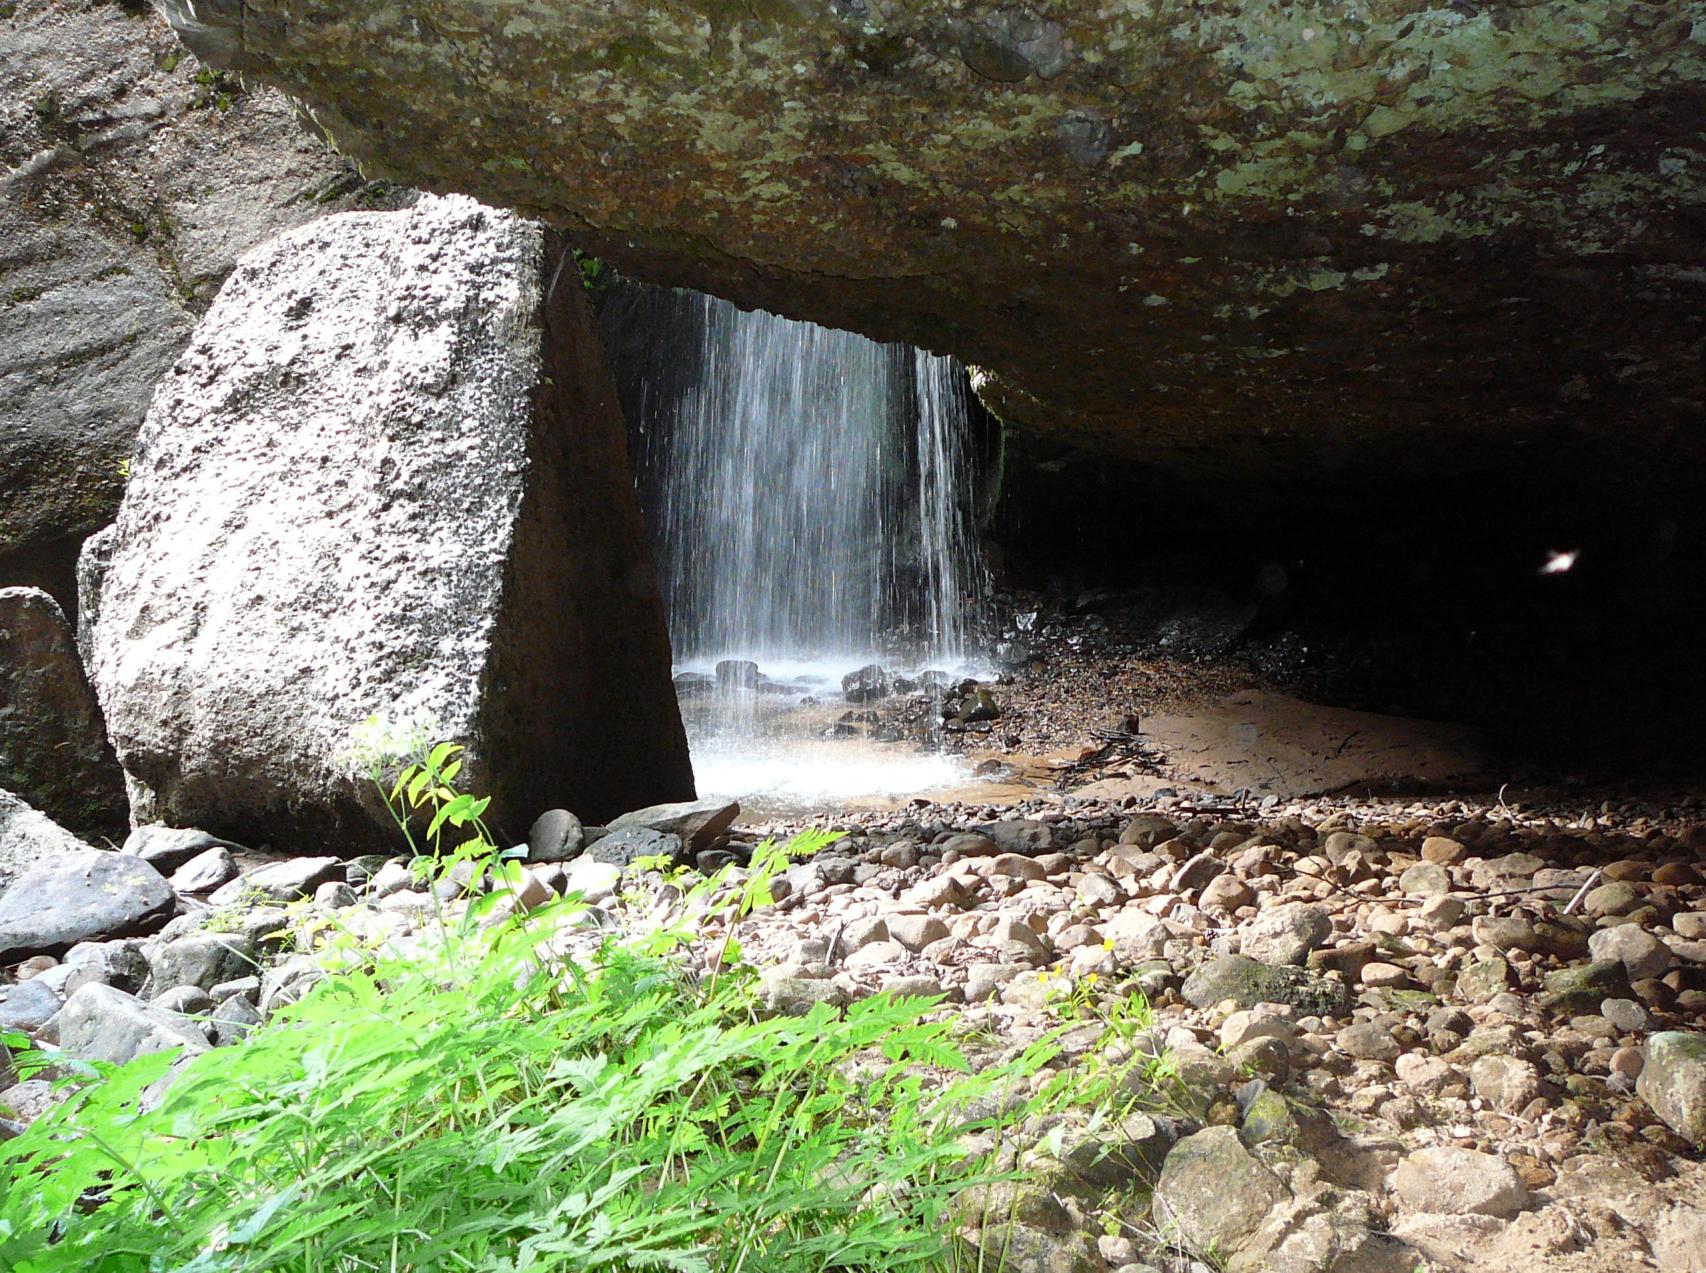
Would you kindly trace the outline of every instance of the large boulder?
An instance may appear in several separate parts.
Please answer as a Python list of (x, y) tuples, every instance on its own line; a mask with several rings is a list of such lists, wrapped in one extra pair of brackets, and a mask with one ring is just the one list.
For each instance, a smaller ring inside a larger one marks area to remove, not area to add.
[(91, 846), (10, 792), (0, 788), (0, 897), (4, 896), (16, 879), (37, 865), (67, 856), (91, 852)]
[(157, 382), (187, 341), (194, 323), (240, 254), (286, 228), (328, 213), (411, 196), (363, 180), (350, 161), (298, 125), (293, 105), (277, 92), (215, 71), (184, 51), (167, 24), (145, 4), (15, 0), (0, 12), (0, 344), (0, 583), (44, 586), (70, 609), (76, 544), (116, 513), (132, 444)]
[[(424, 200), (408, 212), (347, 214), (294, 230), (243, 259), (150, 408), (102, 575), (91, 672), (142, 820), (191, 824), (242, 843), (301, 848), (392, 846), (396, 833), (352, 752), (352, 729), (374, 716), (468, 747), (461, 783), (495, 796), (491, 817), (515, 839), (539, 810), (564, 805), (603, 818), (648, 803), (692, 797), (691, 769), (670, 679), (668, 639), (613, 401), (574, 265), (562, 244), (535, 224), (458, 197)], [(368, 760), (396, 741), (367, 735)]]
[(774, 310), (953, 352), (994, 371), (981, 390), (1003, 416), (1156, 465), (1274, 474), (1292, 463), (1337, 464), (1392, 437), (1448, 466), (1499, 447), (1526, 463), (1581, 462), (1585, 444), (1610, 461), (1646, 439), (1655, 477), (1679, 475), (1678, 449), (1701, 455), (1697, 260), (1706, 157), (1689, 142), (1706, 107), (1706, 26), (1700, 4), (1613, 0), (1532, 0), (1519, 4), (1399, 0), (1355, 7), (1260, 0), (1093, 0), (680, 4), (649, 0), (562, 0), (526, 6), (487, 0), (324, 0), (308, 10), (296, 0), (157, 0), (204, 57), (289, 90), (371, 171), (537, 211), (628, 271)]
[(66, 827), (80, 834), (122, 838), (129, 818), (122, 775), (107, 741), (104, 722), (84, 673), (71, 628), (57, 602), (45, 592), (31, 588), (0, 588), (0, 787), (11, 790)]
[(149, 865), (129, 855), (83, 848), (59, 854), (20, 873), (0, 899), (0, 966), (40, 954), (59, 955), (81, 942), (143, 933), (161, 925), (175, 913), (177, 898), (165, 879)]

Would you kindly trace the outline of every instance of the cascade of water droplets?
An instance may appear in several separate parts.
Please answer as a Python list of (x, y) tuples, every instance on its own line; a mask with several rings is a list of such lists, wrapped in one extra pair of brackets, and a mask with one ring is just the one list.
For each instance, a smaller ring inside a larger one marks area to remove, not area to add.
[[(843, 749), (834, 760), (805, 758), (815, 745), (766, 733), (778, 705), (798, 702), (803, 687), (831, 702), (840, 699), (839, 675), (874, 659), (884, 636), (910, 632), (908, 661), (917, 667), (957, 668), (972, 652), (976, 600), (983, 586), (970, 500), (970, 429), (962, 369), (950, 359), (733, 306), (708, 296), (677, 295), (677, 319), (697, 334), (696, 365), (665, 407), (643, 409), (644, 465), (677, 662), (708, 674), (720, 660), (750, 660), (758, 669), (729, 668), (683, 704), (703, 788), (771, 780), (772, 790), (807, 789), (825, 778), (788, 769), (830, 766), (847, 790), (908, 780), (878, 776), (882, 762)], [(911, 789), (951, 777), (949, 759), (939, 756)]]

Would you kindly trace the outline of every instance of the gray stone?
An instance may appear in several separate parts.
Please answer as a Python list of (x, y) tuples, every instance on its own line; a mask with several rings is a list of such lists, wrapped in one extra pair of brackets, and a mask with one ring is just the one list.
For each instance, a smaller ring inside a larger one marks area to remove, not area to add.
[(611, 832), (632, 828), (643, 828), (679, 837), (693, 853), (712, 847), (713, 842), (732, 826), (740, 811), (738, 802), (713, 799), (703, 800), (657, 805), (624, 813), (608, 822), (608, 827)]
[(1179, 866), (1170, 882), (1170, 891), (1181, 892), (1195, 889), (1200, 890), (1227, 870), (1226, 864), (1207, 851), (1195, 855)]
[(1258, 1229), (1269, 1210), (1289, 1195), (1279, 1178), (1249, 1153), (1232, 1127), (1216, 1126), (1180, 1140), (1169, 1153), (1154, 1188), (1152, 1208), (1154, 1221), (1164, 1236), (1175, 1236), (1197, 1258), (1226, 1260)]
[(584, 855), (568, 865), (565, 871), (564, 894), (580, 894), (585, 902), (593, 903), (611, 897), (620, 885), (622, 870), (621, 866), (599, 861)]
[(596, 816), (692, 792), (690, 766), (670, 677), (667, 637), (612, 393), (579, 287), (552, 287), (566, 248), (536, 225), (458, 197), (424, 200), (405, 213), (344, 214), (297, 228), (243, 257), (157, 394), (144, 423), (101, 590), (91, 673), (140, 816), (203, 826), (219, 835), (301, 849), (392, 847), (397, 833), (365, 771), (387, 767), (424, 737), (464, 743), (462, 786), (492, 796), (491, 822), (514, 821), (519, 810), (566, 805)]
[(841, 1006), (847, 1002), (847, 995), (831, 980), (797, 977), (779, 973), (770, 973), (761, 978), (759, 988), (760, 1001), (768, 1013), (781, 1016), (803, 1016), (819, 1003)]
[(235, 878), (239, 869), (229, 850), (222, 846), (216, 846), (206, 850), (192, 858), (174, 872), (169, 881), (175, 892), (193, 894), (211, 891)]
[(1054, 835), (1048, 824), (1036, 820), (1018, 819), (1009, 819), (992, 824), (981, 829), (1000, 851), (1030, 856), (1035, 856), (1052, 851), (1054, 847)]
[(1615, 961), (1623, 965), (1631, 981), (1661, 977), (1674, 966), (1676, 959), (1670, 949), (1638, 924), (1624, 923), (1595, 931), (1589, 938), (1590, 956), (1597, 961)]
[(1203, 963), (1187, 977), (1180, 991), (1183, 998), (1196, 1007), (1207, 1007), (1229, 999), (1246, 1009), (1261, 1003), (1288, 1003), (1305, 1015), (1345, 1015), (1352, 1000), (1345, 984), (1292, 967), (1267, 965), (1238, 955), (1224, 955)]
[(0, 965), (38, 954), (58, 954), (83, 941), (145, 932), (165, 922), (176, 907), (176, 896), (160, 874), (145, 863), (121, 854), (88, 849), (64, 854), (26, 871), (0, 899)]
[(254, 1028), (263, 1022), (259, 1012), (245, 996), (235, 995), (220, 1001), (212, 1012), (210, 1025), (215, 1046), (230, 1046), (243, 1041)]
[(1505, 1217), (1522, 1209), (1528, 1201), (1528, 1192), (1517, 1172), (1501, 1158), (1464, 1148), (1440, 1146), (1418, 1150), (1399, 1162), (1392, 1183), (1407, 1211), (1457, 1215), (1472, 1214)]
[(1706, 1033), (1670, 1031), (1653, 1034), (1646, 1042), (1643, 1067), (1636, 1082), (1637, 1092), (1668, 1127), (1697, 1146), (1706, 1146)]
[(172, 1048), (182, 1048), (186, 1054), (200, 1053), (210, 1047), (206, 1038), (196, 1027), (183, 1023), (176, 1015), (110, 986), (92, 984), (83, 987), (69, 998), (59, 1018), (59, 1043), (66, 1053), (77, 1058), (123, 1064), (139, 1056)]
[(642, 858), (661, 857), (671, 866), (683, 861), (684, 849), (681, 837), (638, 826), (630, 826), (610, 833), (593, 842), (585, 851), (585, 858), (593, 862), (626, 868)]
[(1534, 1065), (1519, 1058), (1494, 1053), (1477, 1058), (1469, 1069), (1471, 1084), (1476, 1096), (1491, 1108), (1501, 1113), (1512, 1115), (1520, 1113), (1541, 1094), (1540, 1077)]
[(298, 1001), (315, 985), (326, 978), (327, 972), (313, 955), (300, 954), (291, 956), (265, 970), (262, 975), (258, 999), (258, 1009), (263, 1018), (269, 1017), (279, 1008)]
[(125, 839), (121, 851), (140, 858), (164, 873), (173, 872), (212, 849), (241, 850), (242, 846), (226, 841), (195, 828), (178, 828), (153, 824), (134, 828)]
[(16, 1030), (30, 1033), (45, 1024), (61, 1007), (60, 1000), (46, 981), (36, 978), (8, 986), (0, 986), (0, 1031)]
[(255, 942), (245, 934), (207, 932), (203, 931), (168, 942), (150, 954), (150, 986), (155, 993), (168, 988), (190, 985), (209, 992), (216, 985), (249, 975), (258, 966)]
[(39, 863), (46, 863), (71, 855), (93, 852), (93, 847), (6, 790), (0, 789), (0, 898), (5, 895), (14, 881)]
[(63, 955), (63, 967), (69, 970), (62, 993), (69, 995), (85, 984), (97, 983), (113, 986), (128, 993), (140, 994), (147, 980), (150, 968), (141, 943), (133, 939), (84, 942), (74, 946)]
[(1322, 945), (1332, 933), (1331, 917), (1321, 907), (1305, 904), (1287, 904), (1261, 910), (1255, 918), (1242, 929), (1240, 949), (1245, 956), (1269, 965), (1302, 965), (1310, 952)]
[(548, 810), (535, 821), (529, 831), (526, 860), (535, 863), (551, 863), (571, 861), (582, 852), (585, 841), (584, 829), (578, 817), (566, 809)]
[(1339, 1031), (1335, 1037), (1336, 1044), (1349, 1055), (1361, 1059), (1374, 1060), (1391, 1063), (1398, 1058), (1401, 1049), (1392, 1036), (1390, 1028), (1382, 1024), (1370, 1021), (1349, 1026)]
[(60, 824), (81, 835), (118, 837), (129, 822), (123, 776), (106, 738), (103, 718), (85, 675), (72, 630), (58, 602), (38, 588), (0, 588), (0, 789), (10, 790)]
[(341, 859), (333, 857), (313, 857), (279, 861), (246, 873), (222, 886), (210, 896), (209, 901), (214, 907), (238, 904), (260, 905), (268, 902), (286, 903), (310, 896), (322, 883), (342, 880), (345, 865)]
[[(185, 985), (170, 988), (158, 994), (150, 1001), (152, 1006), (162, 1011), (171, 1013), (180, 1018), (198, 1018), (211, 1014), (214, 1005), (210, 995), (203, 988)], [(201, 1029), (200, 1023), (184, 1021), (185, 1026)]]

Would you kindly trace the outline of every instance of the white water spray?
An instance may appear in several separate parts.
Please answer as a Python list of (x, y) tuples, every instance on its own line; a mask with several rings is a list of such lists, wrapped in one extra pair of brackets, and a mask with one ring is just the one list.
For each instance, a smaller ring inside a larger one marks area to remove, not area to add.
[[(820, 738), (843, 703), (840, 676), (864, 664), (953, 671), (970, 656), (981, 577), (970, 496), (971, 442), (963, 370), (949, 359), (759, 312), (749, 314), (715, 298), (679, 294), (677, 318), (697, 331), (697, 371), (645, 425), (643, 464), (678, 666), (694, 673), (682, 698), (700, 786), (707, 793), (749, 796), (755, 791), (798, 803), (920, 790), (959, 777), (957, 762), (937, 752), (885, 751), (861, 741)], [(807, 729), (797, 707), (808, 696), (824, 705)]]

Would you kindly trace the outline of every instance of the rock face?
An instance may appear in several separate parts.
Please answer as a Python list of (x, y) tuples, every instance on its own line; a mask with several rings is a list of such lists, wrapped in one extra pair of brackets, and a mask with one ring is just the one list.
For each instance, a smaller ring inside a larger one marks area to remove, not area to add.
[(331, 211), (395, 202), (400, 192), (364, 181), (349, 162), (300, 127), (287, 100), (258, 84), (248, 88), (187, 56), (167, 25), (145, 5), (16, 0), (0, 17), (0, 357), (0, 583), (45, 586), (70, 609), (76, 543), (113, 518), (122, 492), (124, 466), (158, 378), (182, 349), (196, 319), (240, 254), (285, 228)]
[(48, 594), (33, 588), (0, 588), (0, 787), (16, 793), (65, 826), (81, 834), (121, 837), (127, 824), (127, 805), (121, 772), (107, 742), (104, 723), (82, 667), (71, 628), (58, 604)]
[(691, 771), (670, 681), (667, 638), (614, 408), (572, 260), (537, 226), (462, 198), (426, 200), (410, 211), (331, 217), (289, 233), (244, 258), (158, 394), (144, 427), (100, 591), (91, 670), (120, 760), (138, 790), (138, 819), (192, 824), (243, 843), (318, 847), (392, 844), (395, 832), (350, 761), (351, 729), (374, 714), (469, 747), (462, 783), (494, 795), (493, 818), (514, 837), (538, 811), (561, 804), (598, 817), (692, 793)]
[(166, 0), (186, 41), (204, 57), (298, 94), (346, 150), (379, 173), (537, 211), (631, 273), (958, 354), (991, 370), (980, 389), (1000, 414), (1160, 465), (1334, 463), (1389, 440), (1449, 465), (1462, 441), (1539, 455), (1546, 440), (1580, 458), (1580, 438), (1675, 447), (1706, 396), (1697, 361), (1697, 257), (1706, 160), (1688, 141), (1706, 102), (1706, 24), (1699, 3), (1657, 6), (1633, 0), (1544, 0), (1512, 6), (1407, 0), (1342, 12), (1329, 6), (1165, 0), (1142, 6), (995, 3), (671, 5), (635, 0), (566, 0), (525, 10), (487, 0), (373, 5), (336, 0), (306, 8), (294, 0)]

